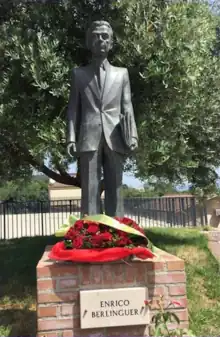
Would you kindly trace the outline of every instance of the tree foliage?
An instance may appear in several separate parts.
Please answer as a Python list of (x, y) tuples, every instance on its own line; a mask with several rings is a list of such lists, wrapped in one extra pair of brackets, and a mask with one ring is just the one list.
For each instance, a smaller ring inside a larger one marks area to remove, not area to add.
[[(218, 11), (212, 12), (209, 5), (200, 1), (180, 2), (152, 0), (119, 0), (114, 2), (97, 0), (65, 0), (54, 3), (49, 1), (3, 3), (4, 13), (1, 20), (1, 45), (0, 49), (2, 78), (0, 82), (0, 94), (2, 98), (0, 109), (0, 144), (3, 160), (0, 166), (0, 175), (5, 177), (20, 173), (27, 174), (33, 166), (57, 181), (69, 184), (78, 184), (77, 180), (68, 175), (67, 168), (71, 160), (65, 153), (65, 116), (69, 90), (70, 69), (75, 66), (87, 63), (90, 56), (84, 45), (85, 31), (91, 21), (100, 18), (109, 20), (115, 32), (115, 46), (110, 58), (115, 65), (128, 67), (131, 81), (134, 105), (140, 140), (139, 149), (136, 156), (136, 175), (144, 180), (153, 176), (174, 181), (187, 180), (202, 189), (215, 182), (216, 176), (214, 169), (220, 165), (220, 125), (219, 121), (220, 101), (220, 58), (214, 50), (218, 44), (216, 30), (219, 23)], [(45, 156), (48, 160), (45, 166)]]
[(17, 201), (28, 201), (26, 200), (33, 201), (44, 201), (48, 200), (48, 182), (39, 180), (28, 180), (18, 179), (20, 180), (7, 182), (6, 184), (0, 186), (0, 200)]

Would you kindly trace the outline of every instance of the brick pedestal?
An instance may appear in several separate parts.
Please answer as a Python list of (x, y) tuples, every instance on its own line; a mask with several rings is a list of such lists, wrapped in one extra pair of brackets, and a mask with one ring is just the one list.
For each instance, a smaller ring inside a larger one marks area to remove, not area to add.
[(38, 326), (38, 337), (44, 337), (103, 336), (147, 336), (149, 332), (149, 326), (134, 326), (116, 327), (96, 329), (80, 329), (79, 298), (79, 290), (108, 289), (130, 287), (147, 287), (149, 294), (148, 300), (153, 300), (153, 306), (151, 312), (151, 317), (155, 313), (156, 301), (160, 295), (164, 295), (167, 303), (171, 300), (175, 300), (181, 303), (181, 306), (171, 308), (178, 316), (181, 322), (181, 328), (188, 328), (188, 320), (186, 290), (186, 278), (184, 268), (184, 261), (174, 256), (162, 251), (157, 251), (158, 257), (151, 260), (141, 261), (136, 259), (130, 263), (119, 262), (104, 264), (86, 264), (56, 263), (48, 260), (48, 254), (50, 247), (47, 247), (42, 257), (37, 266), (37, 294), (38, 306), (37, 310)]

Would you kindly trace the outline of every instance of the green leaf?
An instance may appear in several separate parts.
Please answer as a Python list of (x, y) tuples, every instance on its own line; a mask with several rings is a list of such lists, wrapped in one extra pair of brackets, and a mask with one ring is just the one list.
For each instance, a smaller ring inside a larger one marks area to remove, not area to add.
[(68, 224), (71, 226), (73, 226), (78, 219), (79, 221), (79, 218), (74, 215), (70, 215), (68, 219)]
[(180, 321), (178, 317), (175, 313), (171, 312), (173, 313), (170, 313), (171, 318), (173, 318), (179, 325), (180, 323)]

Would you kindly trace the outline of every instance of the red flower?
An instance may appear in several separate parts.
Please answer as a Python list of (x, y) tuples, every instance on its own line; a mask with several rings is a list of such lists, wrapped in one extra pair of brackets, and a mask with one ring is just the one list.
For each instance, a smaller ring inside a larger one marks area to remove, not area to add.
[(74, 228), (77, 230), (81, 230), (83, 228), (84, 224), (85, 223), (81, 220), (77, 220), (74, 225)]
[(83, 245), (83, 239), (79, 236), (73, 239), (73, 247), (77, 249), (81, 248)]
[(128, 234), (126, 232), (119, 230), (117, 230), (117, 234), (121, 237), (127, 237)]
[(73, 229), (75, 228), (70, 228), (67, 233), (66, 232), (65, 238), (70, 239), (72, 240), (77, 234), (77, 232)]
[(105, 232), (98, 235), (95, 235), (92, 239), (92, 241), (98, 243), (96, 242), (102, 243), (104, 241), (112, 241), (112, 234), (108, 232)]
[(126, 225), (131, 226), (134, 222), (134, 224), (136, 223), (132, 220), (126, 217), (125, 217), (121, 219), (121, 222)]
[(112, 234), (108, 232), (103, 232), (105, 233), (101, 233), (100, 235), (102, 239), (102, 240), (107, 241), (112, 241), (112, 237), (113, 238)]
[(177, 301), (171, 301), (170, 304), (181, 306), (181, 303)]
[[(94, 221), (82, 220), (78, 220), (75, 225), (70, 228), (65, 236), (65, 240), (71, 240), (73, 248), (78, 249), (89, 248), (87, 247), (96, 248), (123, 247), (130, 245), (133, 247), (135, 247), (143, 245), (143, 238), (137, 236), (135, 237), (129, 233), (116, 229)], [(133, 228), (137, 230), (141, 233), (144, 233), (144, 230), (138, 226), (136, 222), (131, 219), (125, 217), (123, 218), (115, 217), (120, 223), (124, 224)]]
[(103, 233), (102, 233), (98, 235), (94, 235), (91, 239), (92, 244), (96, 247), (102, 246), (101, 245), (105, 242), (112, 241), (112, 234), (111, 234), (107, 232)]
[(99, 226), (95, 224), (90, 224), (87, 230), (88, 233), (93, 234), (97, 233), (99, 230)]
[(119, 246), (125, 246), (132, 243), (131, 240), (125, 237), (121, 238), (120, 239), (116, 241), (116, 244)]
[(144, 303), (147, 307), (150, 303), (151, 305), (151, 300), (145, 300)]

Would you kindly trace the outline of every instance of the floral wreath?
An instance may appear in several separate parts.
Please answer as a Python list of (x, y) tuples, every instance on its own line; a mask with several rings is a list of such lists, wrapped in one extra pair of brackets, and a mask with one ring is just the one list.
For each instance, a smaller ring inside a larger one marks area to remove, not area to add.
[(153, 252), (151, 251), (153, 247), (151, 243), (146, 237), (143, 229), (139, 227), (137, 223), (131, 219), (125, 217), (121, 218), (117, 217), (111, 218), (105, 215), (97, 215), (93, 216), (89, 216), (82, 219), (77, 219), (73, 216), (69, 216), (69, 224), (64, 225), (56, 232), (55, 236), (64, 236), (63, 241), (59, 242), (52, 247), (49, 257), (54, 260), (60, 260), (76, 262), (105, 262), (119, 260), (134, 255), (142, 259), (153, 258), (154, 256)]

